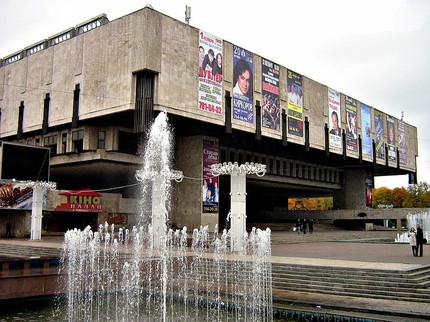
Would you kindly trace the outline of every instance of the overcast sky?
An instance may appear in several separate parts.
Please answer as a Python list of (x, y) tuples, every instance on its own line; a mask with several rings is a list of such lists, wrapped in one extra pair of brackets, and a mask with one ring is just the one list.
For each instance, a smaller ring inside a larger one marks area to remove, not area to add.
[[(204, 1), (200, 0), (154, 0), (146, 2), (135, 0), (0, 0), (0, 57), (5, 57), (37, 42), (103, 13), (112, 20), (140, 9), (149, 3), (154, 9), (184, 22), (185, 5), (191, 6), (191, 25), (217, 36), (271, 60), (395, 117), (399, 119), (404, 111), (404, 121), (417, 127), (418, 133), (419, 156), (417, 160), (419, 181), (430, 181), (430, 1), (426, 0), (284, 0), (274, 1), (268, 0), (255, 2), (235, 0)], [(375, 178), (376, 187), (385, 186), (391, 188), (403, 186), (407, 188), (407, 176)]]

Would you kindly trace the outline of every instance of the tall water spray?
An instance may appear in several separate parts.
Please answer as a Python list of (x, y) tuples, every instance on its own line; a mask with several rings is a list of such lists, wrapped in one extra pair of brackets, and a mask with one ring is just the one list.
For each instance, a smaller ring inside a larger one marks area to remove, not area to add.
[(419, 224), (423, 231), (423, 236), (428, 240), (429, 240), (430, 228), (430, 213), (428, 210), (427, 212), (423, 212), (415, 214), (408, 214), (407, 217), (407, 231), (403, 233), (399, 233), (395, 239), (395, 242), (405, 243), (409, 243), (409, 240), (408, 233), (412, 227), (416, 228), (416, 225)]
[(171, 180), (182, 181), (182, 173), (171, 169), (172, 136), (166, 113), (160, 113), (152, 125), (146, 145), (142, 168), (137, 173), (136, 177), (142, 184), (142, 210), (139, 224), (130, 231), (116, 230), (114, 225), (100, 225), (99, 230), (93, 233), (89, 227), (82, 231), (76, 229), (68, 231), (65, 236), (62, 266), (67, 287), (67, 320), (72, 321), (264, 321), (272, 321), (271, 250), (270, 230), (254, 229), (244, 236), (244, 247), (238, 252), (232, 252), (229, 247), (230, 232), (225, 230), (220, 233), (216, 226), (212, 235), (207, 226), (193, 229), (191, 244), (186, 227), (179, 230), (168, 229)]

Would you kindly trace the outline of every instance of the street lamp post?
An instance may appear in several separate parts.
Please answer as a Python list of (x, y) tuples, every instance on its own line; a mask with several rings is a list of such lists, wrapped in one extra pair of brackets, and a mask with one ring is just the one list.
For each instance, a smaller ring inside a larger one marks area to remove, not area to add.
[(152, 225), (152, 244), (154, 248), (158, 249), (162, 248), (165, 241), (167, 232), (166, 228), (167, 212), (167, 208), (165, 194), (165, 185), (169, 183), (172, 180), (180, 183), (183, 179), (183, 175), (182, 171), (174, 170), (170, 170), (170, 172), (154, 171), (138, 170), (136, 173), (136, 179), (140, 182), (144, 182), (151, 179), (152, 185), (152, 193), (151, 197), (152, 217), (151, 221)]
[(41, 240), (42, 221), (43, 201), (43, 195), (45, 189), (54, 190), (56, 189), (56, 182), (34, 181), (28, 181), (24, 184), (27, 186), (32, 187), (33, 191), (32, 202), (31, 227), (30, 240)]
[(248, 174), (254, 174), (260, 177), (264, 176), (266, 172), (266, 165), (255, 163), (247, 163), (239, 165), (237, 162), (231, 163), (232, 162), (215, 164), (211, 166), (211, 173), (215, 176), (230, 174), (231, 178), (231, 190), (230, 194), (231, 198), (231, 247), (232, 251), (240, 252), (244, 251), (246, 236), (246, 176)]

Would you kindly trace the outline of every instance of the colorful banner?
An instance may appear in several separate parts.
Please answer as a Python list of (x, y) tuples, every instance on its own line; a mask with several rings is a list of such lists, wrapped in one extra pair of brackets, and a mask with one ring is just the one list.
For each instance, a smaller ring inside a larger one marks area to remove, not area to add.
[(303, 100), (302, 79), (302, 75), (290, 70), (287, 70), (287, 76), (288, 112), (288, 133), (296, 136), (303, 137)]
[(375, 140), (376, 158), (379, 159), (385, 159), (385, 155), (384, 136), (384, 128), (383, 115), (382, 111), (374, 110), (374, 114), (375, 134)]
[(399, 120), (398, 123), (398, 142), (399, 158), (400, 164), (407, 165), (406, 143), (405, 128), (403, 120)]
[(288, 210), (328, 210), (333, 209), (333, 197), (312, 197), (308, 198), (288, 198)]
[(218, 213), (219, 203), (219, 178), (213, 176), (210, 170), (212, 165), (219, 163), (219, 151), (218, 142), (207, 140), (203, 140), (203, 174), (202, 197), (202, 213)]
[(272, 62), (263, 58), (262, 59), (262, 127), (263, 127), (279, 131), (280, 129), (280, 111), (279, 88), (279, 65)]
[(223, 81), (222, 67), (223, 40), (203, 31), (200, 31), (199, 36), (199, 76), (198, 78), (199, 96), (198, 109), (219, 115), (222, 115), (222, 79)]
[(373, 152), (372, 142), (371, 131), (372, 128), (370, 108), (369, 106), (362, 103), (361, 104), (361, 112), (362, 144), (362, 151), (363, 155), (372, 156)]
[(69, 191), (63, 192), (58, 194), (67, 197), (67, 202), (61, 204), (55, 207), (54, 211), (77, 212), (104, 212), (102, 201), (103, 195), (90, 189), (82, 189), (84, 190)]
[(373, 204), (373, 191), (374, 181), (373, 176), (369, 175), (365, 177), (365, 182), (366, 200), (366, 206), (371, 208)]
[(357, 116), (357, 103), (355, 99), (345, 95), (345, 100), (346, 122), (346, 140), (347, 150), (350, 151), (357, 152), (358, 148), (357, 140), (358, 136), (358, 131), (357, 127), (358, 123)]
[(395, 128), (394, 124), (395, 120), (394, 117), (387, 115), (387, 136), (388, 156), (388, 160), (391, 162), (396, 162), (397, 160), (397, 155), (395, 143)]
[[(19, 183), (0, 182), (0, 208), (16, 209), (20, 209), (31, 210), (32, 208), (33, 195), (33, 191), (31, 187), (26, 186), (25, 184)], [(46, 200), (46, 194), (43, 199)]]
[(254, 122), (253, 88), (253, 75), (254, 71), (253, 58), (253, 54), (250, 52), (235, 45), (233, 45), (233, 67), (234, 65), (233, 74), (233, 118), (242, 121), (253, 124)]
[(328, 88), (328, 97), (329, 119), (329, 145), (338, 148), (342, 148), (341, 124), (341, 119), (340, 98), (340, 94), (338, 91)]

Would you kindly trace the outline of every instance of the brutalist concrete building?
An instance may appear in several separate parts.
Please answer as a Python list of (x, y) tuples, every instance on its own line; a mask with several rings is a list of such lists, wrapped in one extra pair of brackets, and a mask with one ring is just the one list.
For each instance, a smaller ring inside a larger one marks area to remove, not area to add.
[[(141, 144), (151, 123), (159, 112), (167, 112), (174, 134), (174, 168), (182, 171), (185, 177), (182, 183), (175, 183), (172, 198), (171, 225), (194, 228), (203, 225), (224, 225), (230, 205), (230, 180), (228, 176), (212, 177), (209, 169), (212, 164), (224, 162), (261, 163), (267, 165), (267, 173), (261, 177), (250, 175), (247, 179), (247, 222), (268, 222), (289, 220), (288, 200), (295, 198), (332, 197), (334, 209), (359, 209), (371, 205), (371, 191), (374, 176), (400, 174), (409, 174), (411, 182), (416, 182), (417, 128), (387, 113), (389, 106), (372, 106), (364, 103), (352, 93), (342, 93), (255, 53), (234, 44), (235, 39), (225, 40), (165, 15), (148, 7), (112, 21), (103, 14), (41, 41), (2, 59), (0, 70), (0, 140), (20, 144), (50, 147), (50, 180), (57, 183), (57, 190), (48, 192), (44, 215), (44, 229), (56, 231), (89, 224), (96, 225), (106, 220), (126, 224), (136, 221), (139, 191), (135, 176), (142, 163)], [(29, 212), (4, 203), (2, 216), (22, 226)], [(23, 225), (20, 235), (27, 230)], [(4, 181), (3, 186), (14, 184)]]

